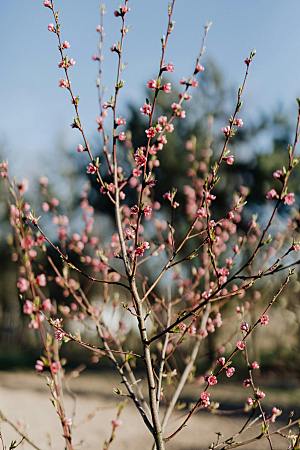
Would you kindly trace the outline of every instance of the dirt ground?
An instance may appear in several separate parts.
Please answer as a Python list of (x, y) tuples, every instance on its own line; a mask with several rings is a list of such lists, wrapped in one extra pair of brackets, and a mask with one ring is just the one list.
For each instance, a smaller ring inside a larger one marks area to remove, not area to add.
[[(61, 431), (54, 408), (50, 402), (48, 389), (44, 378), (33, 373), (25, 372), (0, 372), (0, 409), (5, 416), (19, 426), (28, 434), (39, 449), (44, 450), (64, 450), (64, 442), (61, 436)], [(73, 431), (75, 447), (79, 450), (102, 450), (104, 441), (109, 435), (111, 427), (111, 420), (115, 417), (117, 404), (119, 400), (112, 392), (112, 387), (117, 385), (117, 379), (111, 374), (84, 374), (78, 379), (72, 380), (70, 384), (72, 390), (76, 395), (65, 394), (66, 408), (70, 416), (75, 406), (76, 412)], [(216, 438), (216, 432), (220, 432), (227, 437), (238, 431), (246, 420), (241, 417), (227, 415), (222, 416), (205, 413), (198, 413), (191, 420), (185, 428), (166, 446), (167, 450), (206, 450)], [(123, 424), (119, 429), (115, 440), (111, 446), (111, 450), (150, 450), (152, 440), (134, 407), (129, 402), (121, 416)], [(19, 436), (8, 423), (2, 422), (0, 426), (3, 439), (8, 450), (11, 439), (19, 440)], [(270, 448), (265, 439), (258, 442), (241, 447), (247, 450), (262, 450)], [(180, 424), (186, 413), (184, 411), (177, 414), (170, 423), (167, 431), (172, 431)], [(274, 437), (274, 450), (281, 450), (288, 448), (287, 442), (279, 437)], [(293, 402), (299, 402), (299, 389), (292, 394)], [(31, 450), (32, 448), (28, 443), (24, 442), (17, 448)], [(278, 403), (284, 403), (283, 398), (281, 402), (277, 395), (273, 394)], [(258, 429), (251, 431), (250, 436), (257, 434)]]

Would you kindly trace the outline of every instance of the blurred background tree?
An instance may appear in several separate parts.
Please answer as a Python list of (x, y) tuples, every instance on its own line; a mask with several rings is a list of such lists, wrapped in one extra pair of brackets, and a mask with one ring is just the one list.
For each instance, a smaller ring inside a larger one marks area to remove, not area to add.
[[(227, 86), (219, 69), (211, 60), (207, 65), (199, 87), (193, 91), (193, 102), (186, 104), (187, 118), (177, 122), (174, 132), (168, 135), (168, 143), (160, 153), (160, 166), (156, 169), (158, 182), (155, 200), (161, 201), (163, 194), (174, 187), (178, 189), (177, 200), (180, 204), (176, 217), (179, 228), (183, 225), (186, 206), (185, 185), (189, 184), (187, 143), (191, 141), (195, 145), (199, 162), (218, 157), (223, 138), (220, 128), (226, 124), (231, 114), (235, 92)], [(216, 218), (229, 209), (233, 193), (243, 185), (250, 187), (250, 194), (248, 198), (249, 219), (252, 213), (259, 213), (260, 218), (264, 218), (267, 207), (265, 203), (265, 194), (273, 185), (272, 172), (282, 167), (283, 161), (287, 160), (287, 146), (290, 142), (294, 125), (286, 113), (279, 109), (266, 113), (262, 113), (251, 120), (243, 117), (246, 126), (240, 130), (232, 144), (231, 152), (235, 155), (235, 164), (231, 166), (224, 164), (222, 168), (222, 181), (217, 185), (218, 207)], [(21, 341), (30, 354), (37, 344), (27, 330), (27, 323), (24, 322), (16, 289), (16, 268), (11, 261), (11, 251), (8, 245), (9, 235), (9, 226), (7, 218), (7, 210), (2, 185), (0, 185), (1, 256), (0, 265), (0, 365), (6, 366), (7, 356), (6, 347), (9, 342), (11, 350), (19, 351)], [(61, 164), (60, 173), (55, 173), (55, 196), (63, 198), (60, 205), (61, 213), (69, 215), (75, 229), (80, 219), (80, 195), (85, 179), (85, 166), (80, 158), (62, 148), (64, 163)], [(93, 177), (91, 181), (90, 200), (96, 211), (97, 230), (103, 240), (111, 230), (113, 210), (105, 197), (98, 195), (98, 188)], [(293, 300), (299, 291), (299, 283), (296, 279), (289, 288), (289, 295), (285, 295), (280, 306), (288, 311), (293, 331), (292, 343), (294, 355), (299, 355), (300, 317), (299, 309)], [(145, 144), (145, 134), (146, 122), (139, 109), (141, 105), (128, 103), (127, 128), (132, 134), (132, 145), (134, 149)], [(178, 92), (174, 91), (170, 96), (159, 96), (157, 114), (162, 115), (170, 115), (170, 104), (178, 99)], [(281, 349), (284, 361), (295, 371), (297, 367), (296, 357), (290, 360), (290, 343), (281, 342)], [(99, 156), (104, 179), (110, 181), (101, 150)], [(126, 201), (130, 207), (137, 202), (132, 190), (128, 189)], [(299, 194), (300, 187), (295, 176), (290, 182), (295, 194)], [(34, 198), (28, 199), (34, 204), (41, 203), (40, 193), (36, 192)], [(101, 149), (102, 144), (100, 135), (95, 137), (96, 148)], [(19, 362), (24, 364), (24, 352), (20, 352)], [(270, 356), (270, 367), (279, 361)], [(262, 293), (267, 286), (267, 281), (259, 286)], [(128, 149), (124, 148), (124, 161), (126, 165)], [(274, 345), (265, 350), (271, 354), (274, 349)], [(216, 334), (211, 340), (223, 339)], [(162, 214), (169, 215), (163, 205)], [(278, 212), (284, 216), (285, 207)], [(46, 226), (51, 234), (51, 223)], [(214, 341), (212, 345), (213, 350), (217, 345)], [(65, 300), (57, 298), (58, 303)], [(17, 361), (13, 356), (11, 360)]]

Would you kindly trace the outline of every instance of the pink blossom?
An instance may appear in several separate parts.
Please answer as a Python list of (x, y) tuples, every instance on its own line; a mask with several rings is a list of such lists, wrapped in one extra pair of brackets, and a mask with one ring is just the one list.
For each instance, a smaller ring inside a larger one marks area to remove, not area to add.
[(113, 429), (115, 429), (119, 427), (123, 424), (122, 420), (118, 419), (113, 419), (111, 422)]
[(283, 171), (279, 169), (273, 172), (273, 178), (281, 180), (279, 179), (282, 179), (283, 175)]
[(52, 304), (50, 299), (48, 298), (44, 300), (43, 300), (42, 304), (42, 308), (44, 312), (51, 312), (52, 310)]
[(122, 117), (117, 117), (115, 123), (116, 121), (116, 125), (120, 126), (122, 125), (126, 125), (126, 119)]
[(226, 258), (226, 266), (230, 268), (233, 264), (233, 259), (231, 258)]
[(258, 362), (257, 361), (253, 361), (251, 364), (251, 369), (255, 370), (253, 369), (259, 369), (260, 367)]
[(168, 120), (167, 116), (160, 116), (158, 119), (158, 123), (163, 127), (165, 127), (167, 124)]
[(22, 277), (18, 278), (17, 287), (21, 293), (23, 293), (27, 291), (29, 287), (30, 284), (28, 280)]
[(77, 152), (81, 153), (85, 151), (85, 149), (83, 145), (81, 144), (80, 143), (77, 147)]
[(188, 329), (188, 334), (192, 336), (196, 334), (197, 330), (195, 326), (193, 325), (191, 325)]
[[(101, 117), (97, 117), (96, 120), (96, 121), (98, 125), (98, 131), (101, 131), (103, 128), (104, 117), (103, 115)], [(117, 123), (117, 119), (116, 122), (117, 126), (118, 125)]]
[(139, 211), (139, 209), (137, 205), (133, 205), (135, 206), (131, 207), (130, 211), (131, 215), (137, 215)]
[(200, 207), (196, 212), (197, 217), (199, 218), (203, 218), (207, 217), (207, 213), (205, 208), (204, 207)]
[(295, 243), (294, 245), (293, 243), (292, 250), (295, 251), (300, 251), (300, 243)]
[(236, 244), (235, 246), (234, 244), (233, 251), (235, 254), (239, 254), (240, 252), (239, 246)]
[(19, 184), (18, 182), (17, 187), (19, 191), (22, 195), (27, 191), (28, 187), (28, 181), (29, 180), (26, 179), (22, 180)]
[(266, 199), (271, 200), (280, 198), (279, 197), (279, 196), (275, 189), (271, 189), (271, 190), (267, 192), (266, 197)]
[(166, 124), (165, 129), (166, 132), (171, 133), (174, 131), (174, 126), (171, 122), (170, 124)]
[(269, 321), (269, 316), (267, 314), (263, 314), (260, 318), (259, 320), (261, 325), (268, 325)]
[(122, 5), (124, 6), (121, 6), (120, 10), (123, 15), (124, 15), (131, 10), (126, 6)]
[(241, 331), (248, 332), (250, 328), (248, 323), (244, 321), (244, 322), (241, 323), (240, 327)]
[(36, 279), (37, 284), (41, 287), (45, 287), (47, 283), (47, 280), (45, 274), (41, 274), (37, 276)]
[(244, 341), (237, 341), (236, 346), (239, 350), (243, 351), (244, 350), (246, 346)]
[(148, 103), (144, 103), (142, 107), (141, 106), (140, 111), (145, 115), (146, 115), (150, 116), (152, 111), (152, 105)]
[(2, 161), (4, 162), (0, 163), (0, 176), (3, 178), (7, 178), (8, 174), (8, 165), (7, 161)]
[[(120, 54), (120, 50), (119, 43), (115, 44), (113, 44), (110, 49), (112, 53), (113, 52), (117, 52), (115, 53)], [(99, 56), (99, 60), (100, 62), (100, 58)]]
[(186, 114), (185, 115), (185, 111), (183, 111), (181, 105), (178, 103), (174, 103), (176, 102), (172, 103), (171, 107), (175, 115), (176, 116), (181, 118), (185, 118)]
[(210, 203), (212, 200), (216, 200), (216, 196), (215, 195), (210, 193), (211, 192), (206, 192), (206, 198)]
[(60, 79), (59, 82), (59, 87), (64, 88), (69, 88), (70, 84), (69, 86), (69, 83), (67, 79)]
[(58, 67), (60, 68), (67, 69), (72, 66), (73, 66), (77, 63), (76, 62), (73, 58), (68, 59), (66, 56), (62, 61), (59, 62)]
[(171, 83), (169, 82), (167, 83), (162, 86), (162, 90), (166, 93), (170, 93), (171, 91)]
[(206, 327), (207, 331), (211, 333), (215, 332), (215, 327), (211, 318), (210, 317), (207, 321), (207, 323)]
[(235, 372), (235, 368), (234, 367), (230, 367), (226, 369), (226, 376), (229, 378), (233, 376)]
[(152, 207), (150, 205), (146, 205), (143, 211), (143, 212), (146, 218), (150, 219), (152, 214)]
[(124, 142), (126, 139), (126, 134), (125, 132), (121, 132), (118, 137), (119, 141)]
[(155, 90), (157, 87), (157, 80), (153, 79), (149, 80), (147, 83), (147, 87), (153, 90)]
[(124, 16), (125, 16), (125, 15), (129, 10), (129, 8), (128, 7), (123, 5), (123, 6), (120, 7), (119, 10), (115, 10), (114, 13), (115, 17)]
[(48, 26), (48, 31), (52, 32), (56, 32), (56, 31), (55, 27), (53, 23), (50, 23)]
[[(221, 314), (219, 311), (216, 315), (216, 316), (213, 321), (214, 325), (218, 328), (220, 328), (222, 325), (222, 319)], [(224, 268), (224, 270), (228, 270), (226, 269)], [(229, 271), (228, 272), (229, 274)]]
[(100, 57), (96, 54), (93, 54), (91, 58), (92, 58), (93, 61), (100, 61)]
[(156, 128), (152, 127), (148, 128), (150, 129), (145, 130), (146, 135), (149, 139), (153, 138), (156, 134), (157, 130), (156, 132)]
[(206, 69), (199, 63), (198, 63), (195, 68), (195, 74), (201, 72), (202, 72)]
[(65, 417), (64, 420), (64, 424), (70, 427), (71, 427), (73, 422), (72, 423), (72, 418), (68, 417)]
[(44, 365), (43, 361), (39, 360), (37, 360), (35, 366), (35, 370), (38, 372), (42, 372), (44, 369)]
[(251, 387), (251, 379), (247, 378), (249, 379), (245, 379), (243, 382), (243, 387), (247, 388), (250, 387)]
[(233, 155), (229, 155), (229, 156), (223, 158), (224, 161), (229, 165), (233, 165), (234, 161), (234, 157)]
[(234, 125), (236, 125), (237, 127), (241, 127), (245, 124), (243, 124), (243, 120), (240, 118), (236, 118), (234, 121)]
[(29, 300), (25, 300), (23, 307), (23, 313), (28, 315), (32, 314), (34, 310), (34, 306), (32, 302)]
[(218, 383), (217, 378), (216, 376), (212, 375), (211, 375), (207, 377), (207, 383), (211, 386), (216, 385)]
[(229, 137), (231, 132), (230, 126), (229, 125), (224, 127), (221, 129), (221, 130), (226, 137)]
[(276, 420), (276, 418), (282, 414), (282, 410), (278, 409), (280, 408), (274, 407), (273, 406), (272, 411), (271, 421), (273, 424)]
[(138, 256), (143, 256), (145, 251), (146, 250), (150, 248), (150, 246), (149, 242), (145, 241), (144, 241), (137, 246), (135, 250), (135, 255)]
[(169, 200), (171, 203), (172, 199), (172, 196), (170, 192), (165, 192), (167, 193), (163, 194), (163, 197), (165, 200)]
[(51, 363), (51, 370), (54, 374), (58, 373), (61, 368), (61, 365), (59, 361), (55, 361)]
[(131, 240), (129, 239), (134, 239), (135, 235), (134, 230), (132, 228), (127, 227), (124, 231), (126, 239)]
[(208, 335), (208, 333), (206, 329), (200, 329), (199, 334), (199, 336), (203, 339), (207, 337)]
[(210, 393), (204, 392), (203, 391), (200, 395), (201, 405), (206, 408), (210, 405)]
[(185, 325), (182, 321), (178, 326), (179, 330), (183, 332), (185, 331), (187, 327), (186, 324)]
[(89, 163), (87, 167), (86, 173), (87, 172), (89, 174), (94, 174), (98, 171), (97, 170), (96, 166), (93, 165), (95, 164)]
[(169, 63), (165, 65), (162, 69), (163, 70), (169, 72), (174, 72), (174, 70), (175, 68), (173, 63)]
[(250, 407), (251, 406), (254, 404), (254, 400), (250, 397), (248, 397), (247, 399), (247, 403)]
[(290, 206), (295, 202), (295, 194), (293, 193), (289, 193), (284, 196), (284, 204)]
[(190, 83), (191, 87), (195, 88), (198, 87), (198, 82), (197, 80), (193, 78), (193, 79), (190, 80)]
[(45, 0), (43, 3), (44, 7), (47, 7), (52, 9), (52, 6), (50, 0)]
[(186, 101), (187, 101), (191, 100), (192, 96), (190, 94), (184, 93), (182, 94), (181, 92), (179, 95), (180, 100), (182, 98)]
[(52, 206), (55, 207), (57, 207), (60, 203), (58, 199), (54, 197), (50, 200)]
[(65, 40), (62, 44), (62, 48), (65, 49), (69, 49), (71, 47), (69, 42)]
[(147, 161), (147, 159), (144, 153), (144, 147), (139, 147), (141, 148), (138, 148), (134, 155), (134, 158), (136, 163), (138, 167), (141, 167), (145, 165)]
[[(132, 175), (137, 178), (138, 177), (142, 174), (142, 170), (140, 169), (135, 168), (134, 170), (133, 168)], [(134, 185), (132, 184), (133, 182), (132, 178), (130, 181), (132, 187), (135, 187), (136, 185), (136, 184)]]
[(56, 329), (54, 332), (54, 336), (56, 340), (61, 341), (62, 341), (65, 335), (65, 334), (62, 330)]
[(256, 390), (256, 398), (259, 400), (261, 400), (265, 398), (266, 394), (258, 388)]
[(219, 362), (217, 363), (223, 367), (224, 366), (226, 361), (225, 358), (226, 357), (220, 357), (221, 358), (218, 358), (217, 362)]

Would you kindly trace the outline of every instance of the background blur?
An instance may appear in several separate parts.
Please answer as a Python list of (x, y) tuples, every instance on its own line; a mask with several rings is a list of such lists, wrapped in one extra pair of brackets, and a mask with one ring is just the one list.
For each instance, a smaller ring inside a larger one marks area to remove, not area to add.
[[(296, 115), (296, 97), (300, 96), (300, 48), (299, 29), (300, 1), (279, 2), (254, 0), (250, 2), (210, 0), (178, 0), (175, 9), (175, 30), (171, 37), (166, 60), (175, 64), (175, 71), (170, 77), (176, 91), (179, 79), (190, 74), (200, 46), (203, 27), (209, 21), (213, 22), (207, 41), (207, 50), (203, 62), (206, 69), (188, 111), (187, 119), (181, 122), (170, 141), (170, 151), (162, 155), (162, 168), (168, 175), (161, 183), (159, 190), (163, 193), (176, 184), (181, 196), (187, 179), (183, 172), (185, 143), (193, 135), (201, 145), (207, 137), (207, 122), (213, 123), (214, 138), (213, 149), (218, 152), (221, 126), (226, 123), (234, 104), (236, 91), (244, 74), (244, 60), (254, 47), (257, 51), (247, 86), (242, 114), (245, 126), (232, 147), (237, 157), (233, 171), (224, 173), (224, 184), (220, 191), (221, 209), (225, 207), (231, 193), (243, 183), (253, 189), (249, 199), (249, 212), (259, 214), (259, 220), (263, 222), (269, 209), (264, 200), (264, 194), (272, 183), (271, 174), (285, 158), (287, 144), (291, 141)], [(86, 180), (84, 168), (87, 162), (84, 157), (75, 152), (80, 136), (69, 126), (73, 119), (72, 107), (64, 90), (57, 88), (61, 73), (57, 66), (58, 56), (55, 37), (46, 30), (51, 19), (49, 12), (39, 0), (12, 0), (0, 2), (2, 24), (0, 28), (1, 63), (0, 104), (0, 157), (9, 161), (11, 175), (30, 179), (28, 197), (33, 206), (39, 207), (38, 178), (42, 175), (48, 175), (56, 196), (62, 199), (62, 209), (73, 217), (75, 226), (78, 215), (79, 195)], [(138, 145), (144, 133), (144, 123), (138, 111), (146, 96), (145, 84), (148, 79), (156, 76), (160, 54), (160, 38), (165, 31), (167, 0), (132, 0), (128, 21), (131, 26), (125, 45), (125, 60), (127, 64), (122, 77), (127, 83), (120, 96), (120, 113), (125, 116), (134, 134), (134, 145)], [(81, 117), (90, 140), (96, 151), (102, 147), (96, 124), (98, 110), (96, 88), (97, 66), (91, 57), (96, 51), (98, 36), (95, 29), (99, 21), (99, 1), (57, 0), (56, 5), (61, 12), (62, 36), (72, 44), (69, 53), (77, 62), (71, 73), (75, 94), (79, 94)], [(10, 261), (9, 230), (4, 192), (0, 184), (0, 246), (0, 369), (31, 367), (40, 350), (38, 340), (27, 327), (27, 319), (23, 317), (16, 289), (17, 267)], [(262, 373), (271, 380), (277, 380), (288, 373), (293, 386), (298, 385), (300, 345), (300, 317), (299, 298), (300, 284), (296, 277), (274, 311), (267, 339), (262, 335), (256, 334), (257, 359), (263, 360)], [(104, 71), (105, 98), (109, 99), (112, 91), (116, 59), (109, 49), (118, 38), (119, 22), (113, 18), (113, 10), (119, 6), (119, 0), (109, 0), (104, 22), (106, 32)], [(91, 196), (91, 200), (97, 212), (99, 234), (104, 238), (112, 224), (107, 207)], [(207, 361), (218, 343), (222, 342), (223, 336), (217, 334), (211, 339)], [(71, 345), (72, 353), (71, 364), (75, 365), (84, 358), (89, 366), (88, 356), (79, 355)], [(260, 293), (264, 300), (274, 287), (266, 282), (260, 284)], [(300, 191), (299, 177), (292, 180), (292, 186), (297, 196)], [(281, 209), (277, 226), (283, 223), (286, 211)], [(161, 101), (160, 106), (162, 113), (168, 107)], [(295, 395), (288, 404), (295, 405)], [(51, 234), (51, 224), (46, 224)]]
[[(270, 174), (284, 158), (286, 146), (290, 141), (295, 120), (296, 106), (295, 98), (300, 95), (299, 76), (300, 67), (298, 30), (299, 2), (290, 0), (287, 5), (277, 2), (256, 0), (242, 6), (239, 1), (232, 0), (229, 7), (227, 2), (190, 0), (178, 0), (175, 10), (175, 29), (170, 41), (166, 60), (175, 63), (175, 71), (171, 77), (175, 90), (181, 77), (189, 75), (199, 48), (204, 24), (213, 21), (207, 42), (207, 51), (203, 60), (206, 70), (191, 104), (187, 120), (181, 122), (176, 135), (170, 141), (171, 152), (165, 152), (162, 159), (162, 169), (168, 171), (168, 183), (163, 182), (159, 190), (164, 192), (174, 186), (183, 187), (186, 179), (182, 169), (185, 140), (195, 135), (200, 143), (206, 139), (208, 118), (213, 117), (216, 137), (212, 147), (217, 153), (220, 135), (219, 130), (232, 110), (236, 91), (244, 72), (244, 60), (251, 49), (256, 48), (257, 54), (249, 78), (242, 115), (246, 125), (235, 141), (235, 151), (238, 155), (234, 178), (228, 176), (226, 184), (227, 193), (222, 192), (224, 207), (229, 193), (241, 184), (252, 187), (251, 208), (264, 219), (264, 195), (271, 182)], [(78, 134), (69, 126), (73, 118), (72, 108), (64, 90), (57, 88), (61, 73), (57, 66), (58, 58), (55, 37), (46, 30), (51, 18), (49, 12), (39, 1), (14, 0), (0, 3), (1, 14), (5, 19), (0, 29), (2, 64), (0, 91), (0, 156), (9, 160), (11, 173), (21, 179), (30, 178), (29, 196), (33, 203), (39, 201), (36, 181), (42, 175), (48, 175), (55, 188), (55, 195), (63, 199), (66, 212), (72, 209), (75, 217), (78, 204), (78, 196), (86, 179), (84, 175), (85, 155), (78, 158), (76, 147), (80, 142)], [(167, 1), (155, 0), (132, 0), (129, 18), (130, 30), (125, 45), (125, 60), (127, 64), (122, 77), (127, 83), (120, 96), (120, 112), (124, 114), (134, 132), (134, 144), (138, 145), (144, 133), (144, 126), (138, 110), (146, 95), (145, 82), (156, 74), (160, 52), (160, 38), (165, 31)], [(71, 73), (75, 93), (80, 95), (81, 117), (96, 152), (101, 145), (96, 129), (96, 118), (98, 110), (95, 82), (97, 75), (97, 65), (90, 57), (96, 52), (98, 35), (95, 30), (99, 22), (100, 6), (98, 1), (63, 0), (55, 2), (61, 13), (62, 37), (72, 43), (69, 53), (77, 62)], [(1, 247), (2, 307), (2, 334), (11, 339), (20, 339), (14, 331), (18, 321), (15, 317), (20, 311), (14, 283), (16, 275), (15, 267), (8, 262), (6, 212), (5, 203), (2, 203)], [(105, 99), (109, 98), (112, 91), (116, 60), (109, 47), (118, 39), (119, 25), (112, 12), (120, 3), (114, 0), (109, 2), (104, 20), (105, 32), (104, 71)], [(96, 209), (102, 211), (101, 227), (110, 226), (106, 206), (94, 201)], [(162, 112), (168, 106), (161, 103)], [(294, 179), (294, 189), (300, 184)]]

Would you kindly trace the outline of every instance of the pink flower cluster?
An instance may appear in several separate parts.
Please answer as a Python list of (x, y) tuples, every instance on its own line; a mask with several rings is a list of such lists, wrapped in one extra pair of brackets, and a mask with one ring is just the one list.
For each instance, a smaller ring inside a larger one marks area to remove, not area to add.
[(89, 163), (86, 170), (87, 174), (95, 174), (97, 172), (97, 168), (94, 164), (90, 163)]
[[(288, 193), (283, 196), (283, 201), (285, 205), (290, 206), (294, 204), (295, 202), (295, 194), (293, 193)], [(271, 190), (267, 192), (266, 197), (266, 199), (270, 200), (279, 199), (279, 195), (275, 189), (273, 187)]]
[(210, 393), (204, 392), (203, 391), (200, 395), (201, 406), (204, 406), (202, 407), (207, 408), (210, 404)]
[(153, 79), (152, 79), (147, 82), (147, 87), (152, 90), (161, 90), (166, 93), (170, 93), (172, 88), (170, 82), (160, 85), (157, 80)]
[(139, 257), (143, 256), (145, 251), (150, 248), (150, 246), (149, 242), (145, 241), (144, 241), (137, 246), (135, 250), (135, 255)]
[(174, 103), (176, 102), (172, 103), (171, 107), (175, 116), (182, 119), (186, 117), (186, 112), (184, 111), (179, 103)]

